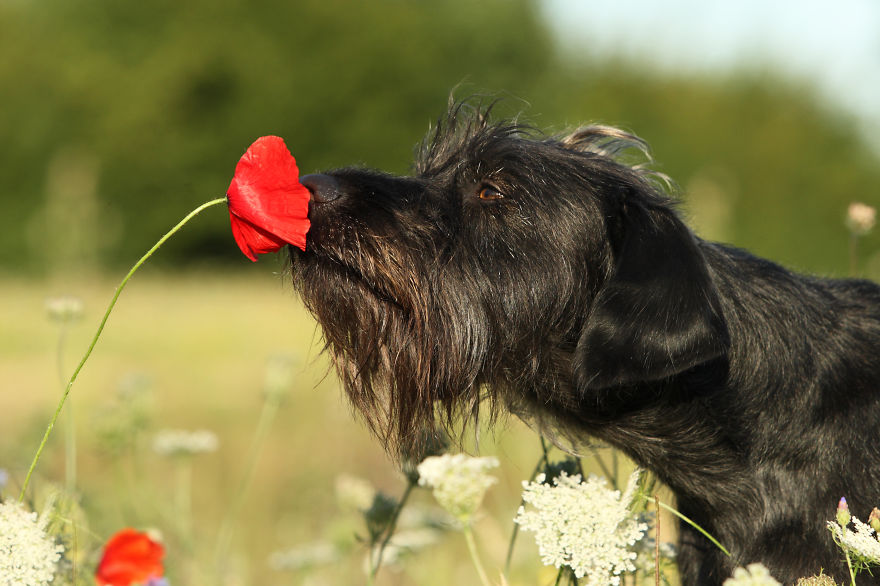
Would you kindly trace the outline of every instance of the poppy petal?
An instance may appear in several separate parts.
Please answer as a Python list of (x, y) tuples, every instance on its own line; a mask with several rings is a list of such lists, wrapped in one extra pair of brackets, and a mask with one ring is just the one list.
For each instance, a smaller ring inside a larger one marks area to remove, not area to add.
[(257, 261), (256, 254), (268, 253), (277, 251), (285, 245), (286, 241), (254, 225), (230, 212), (232, 230), (234, 239), (244, 254), (253, 261)]
[(267, 136), (256, 139), (239, 161), (227, 194), (233, 227), (233, 234), (242, 252), (254, 261), (256, 253), (277, 251), (288, 243), (305, 250), (307, 232), (310, 227), (308, 216), (309, 191), (298, 181), (298, 170), (295, 160), (280, 137)]
[(153, 578), (162, 577), (164, 570), (162, 564), (162, 559), (164, 555), (164, 547), (147, 534), (130, 528), (126, 528), (118, 532), (108, 540), (95, 574), (97, 585), (102, 586), (128, 586), (145, 582)]

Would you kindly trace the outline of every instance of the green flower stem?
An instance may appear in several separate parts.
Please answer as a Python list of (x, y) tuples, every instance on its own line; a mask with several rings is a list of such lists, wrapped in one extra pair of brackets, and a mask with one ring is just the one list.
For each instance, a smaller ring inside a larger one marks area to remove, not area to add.
[(179, 525), (184, 538), (189, 545), (192, 541), (192, 470), (193, 468), (191, 455), (181, 455), (176, 458), (176, 487), (175, 502)]
[[(533, 482), (542, 469), (549, 467), (549, 448), (544, 437), (540, 436), (542, 452), (541, 456), (531, 474), (528, 482)], [(519, 525), (514, 523), (510, 539), (508, 545), (504, 568), (504, 572), (505, 576), (509, 574), (512, 562), (514, 549), (519, 531)], [(526, 505), (524, 499), (521, 499), (519, 507)]]
[[(371, 561), (371, 568), (368, 577), (368, 584), (372, 584), (381, 566), (383, 554), (394, 533), (399, 516), (407, 502), (414, 488), (417, 484), (417, 480), (408, 479), (407, 487), (392, 515), (392, 516), (384, 532), (384, 537), (381, 542), (377, 551), (375, 560)], [(372, 556), (372, 550), (370, 555)]]
[[(722, 552), (729, 557), (731, 556), (728, 550), (717, 540), (710, 534), (696, 523), (675, 509), (658, 500), (657, 499), (657, 504), (664, 509), (670, 512), (691, 526), (702, 534), (714, 544)], [(647, 500), (654, 500), (655, 497), (647, 495), (640, 495)], [(659, 523), (659, 517), (657, 522)]]
[(269, 434), (273, 422), (284, 398), (281, 393), (267, 393), (265, 399), (246, 461), (246, 468), (236, 493), (233, 498), (220, 527), (215, 548), (215, 566), (218, 577), (223, 575), (227, 561), (227, 554), (235, 533), (235, 526), (246, 495), (253, 480), (259, 458)]
[(658, 496), (654, 493), (654, 502), (656, 511), (654, 560), (655, 580), (655, 586), (660, 586), (661, 581), (660, 562), (660, 551), (661, 533), (660, 512), (661, 504)]
[[(591, 445), (590, 448), (593, 454), (595, 461), (600, 468), (603, 474), (612, 484), (612, 488), (615, 490), (619, 490), (618, 483), (617, 468), (618, 470), (617, 457), (617, 449), (612, 450), (612, 463), (613, 469), (609, 469), (607, 465), (604, 461), (599, 451), (595, 446)], [(581, 471), (582, 478), (584, 475), (582, 469)]]
[(101, 335), (108, 319), (122, 291), (135, 272), (174, 234), (178, 231), (190, 220), (206, 208), (226, 202), (226, 196), (205, 203), (195, 209), (163, 236), (131, 269), (117, 288), (94, 335), (88, 348), (70, 378), (33, 459), (22, 486), (19, 501), (23, 501), (32, 475), (75, 381), (81, 370), (89, 358)]
[[(73, 493), (76, 486), (76, 436), (74, 412), (72, 408), (68, 408), (67, 417), (65, 439), (65, 481), (68, 492)], [(60, 386), (64, 387), (65, 382), (64, 367), (64, 349), (68, 328), (68, 320), (64, 320), (60, 326), (56, 355), (56, 363)]]
[(470, 555), (478, 573), (482, 586), (491, 586), (486, 573), (480, 560), (476, 547), (475, 538), (474, 540), (472, 529), (470, 525), (466, 525), (463, 529), (464, 535)]
[(851, 586), (856, 586), (855, 575), (853, 568), (849, 551), (844, 548), (844, 552), (845, 554), (849, 572), (851, 580)]
[(859, 244), (861, 239), (866, 233), (851, 233), (849, 245), (849, 276), (853, 278), (859, 277)]
[(579, 582), (572, 569), (569, 566), (563, 565), (558, 570), (556, 579), (553, 586), (558, 586), (562, 584), (562, 580), (564, 576), (569, 575), (569, 584), (574, 586), (578, 586)]

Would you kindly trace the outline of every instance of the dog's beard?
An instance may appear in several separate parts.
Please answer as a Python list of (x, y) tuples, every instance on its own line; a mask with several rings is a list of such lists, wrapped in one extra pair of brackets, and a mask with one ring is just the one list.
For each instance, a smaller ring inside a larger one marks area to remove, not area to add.
[(480, 403), (481, 373), (489, 344), (485, 317), (477, 314), (481, 304), (469, 299), (442, 270), (440, 265), (433, 265), (427, 274), (414, 272), (426, 263), (400, 257), (399, 241), (394, 250), (377, 250), (378, 244), (361, 241), (346, 248), (337, 243), (331, 253), (291, 251), (292, 271), (295, 287), (321, 326), (325, 344), (351, 403), (390, 452), (397, 455), (413, 450), (413, 444), (455, 427), (459, 416), (476, 419)]

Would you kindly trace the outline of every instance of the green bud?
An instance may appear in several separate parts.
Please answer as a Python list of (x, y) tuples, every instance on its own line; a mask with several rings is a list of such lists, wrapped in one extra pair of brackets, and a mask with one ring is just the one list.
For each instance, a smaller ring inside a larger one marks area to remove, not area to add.
[(868, 519), (868, 523), (877, 534), (880, 534), (880, 509), (874, 507), (870, 514)]
[(845, 527), (849, 524), (851, 517), (845, 497), (841, 497), (838, 505), (836, 519), (838, 523), (841, 527)]

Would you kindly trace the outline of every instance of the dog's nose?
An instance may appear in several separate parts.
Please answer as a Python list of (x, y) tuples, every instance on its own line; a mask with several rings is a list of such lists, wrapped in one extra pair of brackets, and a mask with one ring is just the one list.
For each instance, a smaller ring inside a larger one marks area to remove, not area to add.
[(327, 203), (335, 200), (341, 196), (339, 181), (334, 177), (324, 174), (309, 174), (300, 178), (300, 182), (311, 194), (312, 201), (318, 203)]

